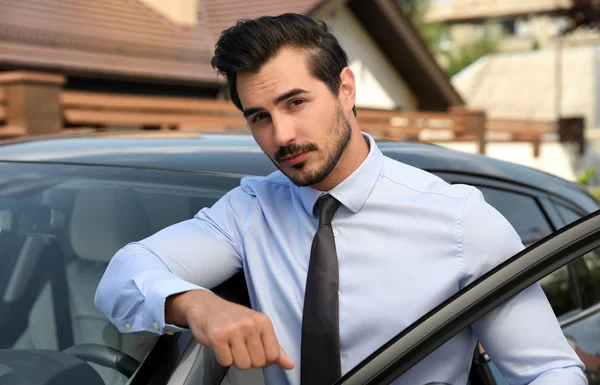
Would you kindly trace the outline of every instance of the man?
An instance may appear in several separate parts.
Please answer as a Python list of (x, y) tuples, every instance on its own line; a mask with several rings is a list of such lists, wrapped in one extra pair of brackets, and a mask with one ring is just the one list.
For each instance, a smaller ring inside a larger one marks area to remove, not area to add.
[[(192, 219), (172, 226), (140, 242), (129, 244), (114, 256), (98, 288), (95, 303), (122, 332), (152, 331), (158, 333), (190, 328), (199, 343), (213, 348), (221, 365), (243, 368), (264, 368), (267, 384), (330, 384), (419, 317), (524, 247), (515, 231), (501, 215), (485, 202), (480, 191), (466, 185), (452, 186), (430, 174), (384, 157), (371, 137), (361, 132), (354, 113), (356, 84), (345, 53), (326, 26), (301, 15), (287, 14), (242, 22), (222, 33), (211, 64), (227, 78), (232, 101), (243, 113), (257, 143), (281, 171), (264, 178), (247, 178), (210, 208), (203, 209)], [(539, 285), (534, 285), (453, 338), (394, 383), (413, 385), (435, 382), (465, 385), (476, 340), (480, 340), (509, 381), (516, 384), (586, 384), (581, 363), (568, 344)], [(226, 301), (207, 291), (241, 270), (245, 273), (253, 310)]]

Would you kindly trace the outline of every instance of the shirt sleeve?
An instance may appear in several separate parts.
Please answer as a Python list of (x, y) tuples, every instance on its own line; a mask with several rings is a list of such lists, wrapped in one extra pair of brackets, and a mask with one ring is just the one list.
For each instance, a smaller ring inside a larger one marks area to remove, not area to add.
[[(568, 343), (548, 301), (540, 285), (536, 283), (489, 313), (473, 324), (472, 328), (476, 337), (509, 383), (514, 384), (557, 385), (561, 384), (584, 385), (587, 381), (583, 373), (584, 366)], [(507, 220), (486, 201), (479, 190), (473, 189), (464, 201), (460, 223), (462, 228), (461, 234), (458, 244), (464, 271), (463, 287), (522, 250), (523, 246), (517, 233)]]
[(206, 290), (214, 287), (231, 277), (242, 268), (243, 252), (242, 235), (257, 206), (256, 198), (239, 187), (225, 195), (210, 208), (203, 208), (191, 219), (172, 225), (145, 239), (127, 245), (118, 251), (112, 259), (100, 282), (95, 295), (95, 306), (122, 332), (149, 332), (158, 334), (182, 330), (178, 326), (165, 324), (164, 307), (166, 298), (172, 295), (195, 289)]

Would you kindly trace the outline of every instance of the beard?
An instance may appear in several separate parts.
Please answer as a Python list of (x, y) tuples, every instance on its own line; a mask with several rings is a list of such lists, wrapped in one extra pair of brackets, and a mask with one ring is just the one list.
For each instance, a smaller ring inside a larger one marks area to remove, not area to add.
[[(277, 168), (281, 171), (297, 186), (311, 186), (319, 183), (328, 177), (335, 168), (342, 157), (351, 139), (352, 133), (352, 128), (350, 122), (344, 115), (341, 107), (338, 107), (336, 112), (332, 118), (327, 142), (322, 150), (314, 143), (292, 144), (282, 147), (275, 153), (271, 159)], [(284, 158), (296, 154), (300, 154), (305, 152), (315, 152), (320, 155), (316, 161), (317, 165), (312, 167), (314, 169), (308, 169), (306, 162), (299, 163), (291, 167), (286, 167), (287, 171), (281, 167), (279, 162)]]

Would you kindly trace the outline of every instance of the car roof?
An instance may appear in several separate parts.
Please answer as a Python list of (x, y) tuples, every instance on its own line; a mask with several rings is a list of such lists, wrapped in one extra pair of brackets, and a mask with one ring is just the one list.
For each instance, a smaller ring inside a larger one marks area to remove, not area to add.
[[(231, 134), (210, 134), (193, 132), (149, 131), (119, 132), (110, 132), (33, 136), (0, 142), (0, 161), (17, 161), (116, 166), (241, 175), (267, 175), (277, 169), (258, 146), (251, 135)], [(458, 151), (435, 145), (406, 142), (378, 141), (378, 146), (385, 155), (412, 166), (429, 171), (466, 174), (497, 179), (566, 197), (583, 192), (577, 185), (552, 175), (532, 168), (479, 155)]]

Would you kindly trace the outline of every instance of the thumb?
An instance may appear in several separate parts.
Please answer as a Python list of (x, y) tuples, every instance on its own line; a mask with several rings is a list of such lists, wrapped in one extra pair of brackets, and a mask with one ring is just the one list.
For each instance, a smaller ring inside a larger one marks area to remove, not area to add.
[(287, 356), (287, 355), (281, 346), (280, 347), (280, 354), (279, 358), (276, 363), (278, 366), (284, 369), (289, 370), (294, 369), (295, 365), (292, 359)]

